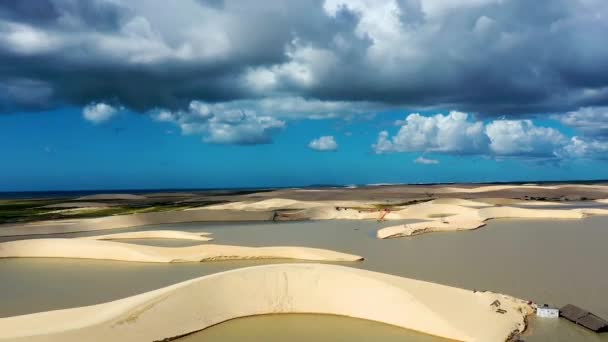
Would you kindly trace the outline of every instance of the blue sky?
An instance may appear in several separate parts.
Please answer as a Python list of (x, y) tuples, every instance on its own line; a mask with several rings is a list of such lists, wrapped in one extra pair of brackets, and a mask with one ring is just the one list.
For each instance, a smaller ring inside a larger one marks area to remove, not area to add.
[(169, 3), (164, 0), (19, 0), (0, 3), (0, 191), (39, 190), (293, 186), (316, 184), (343, 184), (608, 179), (608, 44), (604, 44), (608, 26), (608, 3), (604, 0), (460, 0), (266, 0), (182, 0)]
[[(424, 153), (418, 152), (378, 154), (372, 149), (379, 131), (385, 129), (394, 132), (400, 128), (391, 122), (406, 116), (399, 113), (382, 113), (380, 122), (375, 118), (303, 120), (292, 121), (274, 136), (272, 144), (238, 145), (205, 143), (199, 135), (182, 135), (173, 124), (153, 121), (149, 116), (130, 112), (121, 113), (109, 121), (97, 124), (84, 120), (80, 108), (66, 108), (50, 112), (17, 114), (0, 116), (0, 150), (4, 160), (0, 185), (1, 191), (160, 188), (254, 187), (259, 186), (287, 186), (315, 184), (340, 184), (442, 182), (583, 179), (605, 178), (606, 162), (587, 160), (560, 162), (549, 162), (511, 158), (502, 160), (480, 155), (466, 156), (432, 153), (423, 154), (427, 159), (437, 160), (439, 164), (420, 164), (413, 161)], [(321, 134), (332, 135), (339, 146), (335, 152), (319, 152), (308, 147), (308, 143)], [(546, 121), (554, 127), (564, 129), (558, 122)]]

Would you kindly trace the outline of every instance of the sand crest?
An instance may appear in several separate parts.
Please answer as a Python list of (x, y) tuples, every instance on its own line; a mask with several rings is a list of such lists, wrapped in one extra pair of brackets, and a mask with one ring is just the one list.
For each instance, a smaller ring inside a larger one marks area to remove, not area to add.
[(273, 217), (271, 212), (255, 211), (213, 210), (208, 210), (203, 209), (189, 211), (185, 210), (143, 213), (128, 215), (107, 216), (98, 218), (45, 221), (29, 223), (5, 224), (0, 226), (0, 237), (11, 236), (37, 235), (42, 234), (56, 234), (93, 231), (149, 225), (176, 223), (208, 221), (256, 221), (269, 220)]
[[(400, 225), (383, 228), (377, 231), (377, 237), (382, 239), (396, 237), (417, 235), (430, 232), (468, 230), (475, 229), (484, 226), (486, 221), (499, 218), (532, 218), (555, 219), (581, 219), (592, 212), (588, 209), (540, 209), (509, 207), (493, 207), (474, 209), (464, 207), (456, 208), (456, 205), (449, 208), (450, 215), (444, 214), (444, 216), (428, 221)], [(434, 213), (435, 217), (441, 216), (441, 213)], [(594, 215), (602, 212), (594, 211)]]
[(364, 259), (359, 256), (322, 249), (303, 247), (247, 247), (224, 245), (201, 245), (182, 247), (164, 247), (140, 245), (109, 241), (77, 239), (40, 239), (22, 240), (0, 243), (0, 258), (24, 258), (28, 257), (45, 258), (73, 258), (161, 263), (180, 262), (197, 262), (217, 260), (252, 259), (293, 259), (323, 261), (356, 261)]
[(179, 239), (184, 240), (207, 241), (213, 240), (214, 239), (206, 236), (211, 234), (210, 233), (202, 232), (197, 233), (171, 230), (153, 230), (149, 231), (141, 231), (111, 234), (81, 237), (81, 239), (98, 240), (109, 240), (132, 239)]
[(65, 202), (61, 203), (51, 204), (43, 206), (39, 207), (41, 208), (54, 208), (61, 209), (82, 208), (92, 208), (96, 209), (101, 208), (106, 208), (111, 206), (112, 205), (108, 203), (96, 202)]
[[(250, 211), (261, 210), (288, 209), (303, 209), (321, 206), (325, 205), (321, 202), (301, 201), (289, 199), (275, 198), (268, 199), (259, 201), (236, 202), (214, 205), (205, 207), (205, 209), (218, 210), (225, 210), (225, 209)], [(197, 208), (187, 209), (190, 210), (197, 210)]]
[(441, 204), (456, 205), (470, 207), (488, 207), (493, 205), (491, 204), (480, 201), (475, 201), (466, 199), (454, 198), (441, 198), (430, 201), (429, 203), (434, 204)]
[(94, 195), (89, 195), (80, 197), (75, 200), (80, 201), (86, 201), (107, 200), (140, 200), (147, 199), (147, 196), (128, 194), (96, 194)]
[(509, 296), (488, 292), (477, 292), (369, 271), (333, 265), (313, 264), (277, 264), (237, 269), (206, 276), (128, 298), (93, 306), (46, 312), (0, 319), (0, 341), (52, 341), (75, 342), (106, 339), (111, 336), (112, 341), (159, 341), (191, 333), (234, 318), (266, 314), (293, 313), (311, 313), (340, 315), (376, 321), (459, 341), (505, 341), (513, 332), (521, 332), (526, 328), (525, 317), (533, 311), (532, 307), (523, 301)]

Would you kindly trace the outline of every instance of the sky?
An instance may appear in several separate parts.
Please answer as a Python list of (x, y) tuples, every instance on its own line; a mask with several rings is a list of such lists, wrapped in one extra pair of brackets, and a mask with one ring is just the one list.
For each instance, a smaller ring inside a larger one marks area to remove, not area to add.
[(185, 0), (173, 2), (154, 0), (5, 0), (0, 2), (0, 179), (0, 191), (297, 186), (316, 184), (353, 184), (607, 179), (608, 175), (608, 27), (608, 2), (601, 0), (313, 0), (271, 0), (260, 2), (240, 0)]

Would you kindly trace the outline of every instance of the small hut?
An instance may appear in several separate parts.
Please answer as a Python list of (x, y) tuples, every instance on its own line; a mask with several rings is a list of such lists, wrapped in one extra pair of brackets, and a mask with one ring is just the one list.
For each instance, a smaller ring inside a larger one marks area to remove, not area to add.
[(547, 304), (543, 304), (542, 306), (537, 307), (536, 313), (538, 317), (547, 318), (558, 318), (559, 316), (559, 309), (551, 307)]

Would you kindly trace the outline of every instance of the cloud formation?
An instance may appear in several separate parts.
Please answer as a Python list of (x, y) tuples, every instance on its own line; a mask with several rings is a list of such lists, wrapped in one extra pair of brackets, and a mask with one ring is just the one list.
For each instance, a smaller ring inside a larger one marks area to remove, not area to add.
[(604, 160), (608, 160), (608, 142), (597, 140), (585, 140), (575, 136), (571, 138), (569, 143), (556, 153), (558, 156), (564, 158), (582, 158)]
[(172, 112), (165, 110), (156, 111), (153, 115), (154, 119), (161, 122), (169, 122), (179, 126), (183, 135), (192, 135), (197, 134), (202, 136), (204, 141), (209, 143), (246, 145), (265, 144), (272, 142), (272, 134), (285, 126), (285, 122), (269, 116), (261, 115), (255, 112), (210, 104), (198, 101), (191, 101), (188, 110)]
[(106, 121), (110, 119), (117, 114), (118, 110), (112, 106), (104, 103), (97, 103), (95, 104), (91, 104), (83, 108), (83, 115), (84, 119), (93, 123), (98, 124)]
[(161, 10), (154, 2), (139, 0), (7, 0), (0, 2), (0, 66), (0, 90), (0, 108), (4, 111), (36, 110), (71, 105), (82, 106), (92, 103), (115, 103), (133, 110), (146, 112), (155, 109), (186, 110), (192, 100), (213, 103), (288, 96), (332, 102), (362, 102), (409, 108), (455, 108), (488, 116), (570, 111), (580, 107), (608, 105), (608, 48), (604, 41), (608, 25), (608, 6), (604, 0), (554, 0), (548, 3), (520, 0), (439, 1), (435, 0), (324, 0), (302, 1), (274, 0), (260, 2), (183, 0), (171, 5), (171, 10)]
[(554, 128), (537, 126), (530, 120), (508, 120), (502, 119), (486, 122), (473, 119), (465, 113), (453, 111), (446, 115), (442, 114), (426, 117), (417, 113), (409, 114), (405, 120), (399, 120), (395, 124), (400, 127), (397, 133), (391, 136), (387, 130), (379, 133), (377, 142), (371, 146), (376, 153), (413, 152), (431, 152), (458, 155), (484, 155), (498, 158), (503, 157), (522, 157), (534, 159), (585, 158), (601, 158), (602, 153), (608, 152), (608, 143), (598, 140), (575, 136), (570, 139)]
[(439, 160), (426, 158), (424, 156), (420, 156), (414, 160), (414, 163), (418, 164), (429, 165), (436, 165), (440, 163)]
[(558, 115), (554, 117), (563, 123), (563, 124), (571, 127), (586, 135), (596, 137), (608, 138), (608, 107), (584, 107), (575, 111), (571, 111), (563, 115)]
[(308, 147), (314, 150), (322, 152), (330, 152), (337, 151), (338, 147), (338, 145), (335, 140), (333, 136), (322, 136), (320, 137), (312, 140), (308, 145)]
[(516, 156), (539, 157), (550, 157), (554, 155), (554, 151), (567, 143), (566, 137), (561, 133), (553, 128), (536, 126), (531, 120), (496, 120), (487, 124), (484, 132), (490, 140), (489, 148), (492, 153), (499, 156)]
[(439, 114), (428, 117), (416, 113), (408, 115), (404, 121), (396, 121), (396, 125), (400, 125), (400, 129), (396, 135), (390, 138), (388, 132), (384, 131), (380, 133), (377, 143), (373, 146), (376, 153), (426, 151), (459, 154), (475, 154), (484, 152), (488, 148), (489, 138), (483, 133), (484, 125), (480, 122), (475, 122), (468, 119), (468, 114), (452, 110), (448, 115)]
[[(96, 123), (109, 119), (121, 108), (152, 115), (158, 120), (175, 123), (183, 134), (199, 134), (205, 142), (228, 144), (272, 143), (272, 135), (286, 126), (289, 120), (304, 119), (345, 118), (390, 110), (434, 111), (455, 108), (449, 115), (408, 116), (396, 135), (381, 132), (373, 149), (379, 153), (427, 151), (461, 155), (522, 156), (528, 158), (601, 158), (608, 135), (608, 45), (604, 43), (608, 25), (608, 3), (603, 0), (554, 0), (547, 2), (519, 0), (440, 1), (436, 0), (271, 0), (260, 2), (229, 0), (182, 0), (171, 4), (171, 10), (165, 10), (157, 3), (145, 0), (0, 0), (0, 113), (46, 110), (71, 106), (83, 107), (84, 118)], [(575, 130), (574, 139), (530, 120), (546, 115)]]

